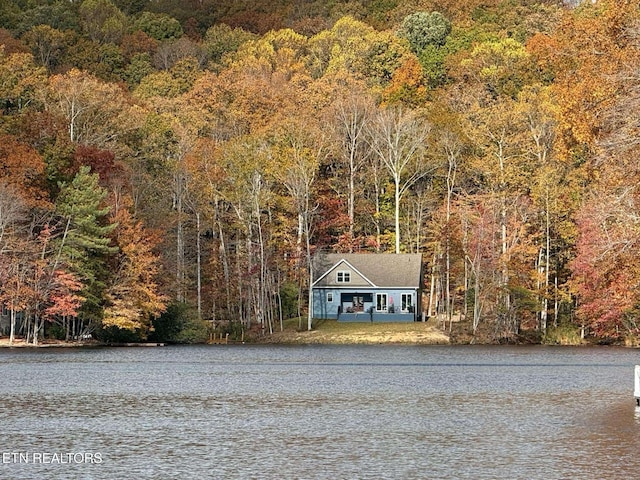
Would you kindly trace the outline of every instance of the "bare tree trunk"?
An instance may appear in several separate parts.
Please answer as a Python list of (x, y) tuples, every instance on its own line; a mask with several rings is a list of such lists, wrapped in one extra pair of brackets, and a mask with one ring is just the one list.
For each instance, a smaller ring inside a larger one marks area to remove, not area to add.
[(456, 178), (457, 168), (457, 156), (456, 149), (449, 146), (447, 146), (448, 169), (447, 173), (446, 182), (447, 189), (446, 196), (446, 225), (445, 248), (445, 278), (446, 300), (446, 312), (449, 323), (449, 331), (452, 331), (453, 303), (451, 297), (451, 242), (451, 230), (450, 226), (451, 220), (451, 207)]
[[(543, 282), (540, 280), (544, 273), (544, 268), (542, 265), (543, 251), (543, 247), (539, 247), (537, 258), (535, 264), (535, 269), (537, 274), (536, 281), (536, 289), (538, 292), (538, 299), (541, 305), (544, 298), (543, 287)], [(536, 313), (536, 317), (538, 321), (537, 328), (541, 331), (543, 331), (543, 308), (540, 308)]]
[(375, 200), (375, 220), (374, 218), (376, 233), (376, 252), (378, 253), (380, 252), (381, 238), (381, 213), (380, 198), (380, 194), (377, 183), (376, 185)]
[(464, 264), (464, 279), (463, 283), (464, 287), (463, 294), (464, 295), (463, 302), (463, 306), (462, 315), (464, 320), (466, 321), (468, 314), (468, 308), (467, 293), (469, 289), (469, 268), (466, 261)]
[(558, 327), (559, 302), (558, 297), (558, 279), (557, 274), (554, 278), (554, 327)]
[(400, 228), (400, 199), (401, 197), (400, 192), (400, 188), (399, 177), (396, 182), (394, 178), (394, 199), (395, 203), (394, 207), (395, 231), (395, 253), (398, 254), (400, 253), (400, 235), (401, 237)]
[(266, 293), (267, 289), (267, 277), (266, 258), (265, 243), (262, 225), (261, 214), (260, 195), (262, 187), (262, 180), (259, 174), (255, 173), (252, 180), (253, 186), (254, 208), (258, 237), (259, 253), (260, 275), (260, 283), (258, 287), (258, 307), (261, 311), (261, 317), (264, 321), (266, 315), (270, 335), (273, 333), (273, 327), (270, 319)]
[(353, 241), (355, 234), (355, 179), (356, 169), (354, 159), (352, 154), (349, 160), (349, 185), (348, 206), (349, 228), (349, 252), (353, 252)]
[(309, 275), (308, 298), (308, 330), (311, 331), (312, 329), (313, 307), (313, 295), (312, 288), (314, 280), (313, 275), (313, 269), (311, 261), (310, 246), (308, 246), (308, 252), (307, 256), (309, 268)]
[[(297, 132), (294, 128), (289, 143), (292, 154), (291, 163), (282, 173), (281, 179), (295, 203), (298, 217), (298, 258), (301, 258), (303, 236), (305, 243), (305, 253), (306, 267), (308, 271), (308, 301), (312, 301), (312, 285), (311, 236), (313, 209), (311, 207), (312, 189), (317, 173), (321, 158), (324, 154), (324, 146), (316, 138), (307, 136), (305, 132)], [(308, 303), (307, 328), (311, 331), (312, 323), (312, 303)], [(308, 154), (313, 151), (313, 155)]]
[(481, 317), (481, 307), (480, 292), (481, 288), (480, 277), (480, 266), (477, 255), (473, 260), (468, 256), (465, 257), (473, 276), (474, 286), (473, 284), (474, 300), (472, 324), (472, 329), (473, 335), (475, 338)]
[(201, 225), (200, 212), (195, 212), (196, 220), (196, 253), (197, 257), (196, 261), (197, 265), (197, 307), (198, 317), (202, 320), (202, 281), (201, 279), (202, 275), (201, 262)]
[(434, 312), (432, 308), (434, 304), (434, 300), (436, 276), (436, 261), (437, 257), (434, 252), (431, 270), (430, 292), (429, 299), (429, 303), (427, 311), (428, 318), (432, 318)]
[(545, 200), (546, 209), (545, 216), (546, 223), (545, 228), (546, 243), (545, 247), (545, 273), (543, 305), (541, 316), (542, 331), (545, 333), (547, 328), (548, 318), (549, 291), (550, 269), (550, 251), (551, 247), (550, 232), (550, 221), (549, 202), (548, 193)]
[(185, 302), (184, 286), (185, 278), (185, 262), (184, 253), (185, 255), (184, 238), (183, 211), (184, 179), (183, 172), (179, 170), (174, 176), (175, 187), (174, 198), (174, 207), (177, 213), (176, 240), (176, 298), (178, 302)]
[(500, 235), (500, 250), (501, 254), (500, 265), (500, 287), (501, 301), (505, 315), (510, 311), (510, 295), (508, 289), (509, 278), (508, 261), (507, 216), (507, 194), (506, 171), (505, 159), (506, 161), (505, 144), (504, 146), (506, 133), (503, 128), (499, 137), (493, 137), (498, 149), (496, 155), (498, 159), (500, 176), (499, 181), (500, 212), (499, 213)]
[(475, 337), (480, 321), (481, 310), (480, 293), (480, 284), (479, 275), (476, 271), (474, 282), (474, 301), (473, 324), (473, 333), (474, 337)]
[(243, 276), (242, 268), (240, 258), (241, 258), (240, 243), (238, 243), (236, 253), (235, 265), (236, 269), (237, 285), (238, 293), (237, 297), (238, 307), (238, 316), (243, 324), (249, 329), (251, 325), (250, 316), (246, 314), (245, 308), (244, 297), (244, 284), (242, 280)]
[(247, 283), (248, 291), (247, 299), (248, 303), (247, 308), (250, 317), (253, 312), (253, 317), (263, 330), (264, 326), (264, 322), (262, 317), (262, 313), (259, 309), (258, 299), (259, 293), (259, 287), (255, 284), (260, 282), (260, 278), (256, 279), (251, 273), (254, 263), (254, 254), (252, 248), (252, 230), (251, 225), (248, 225), (248, 233), (245, 240), (247, 260), (245, 274), (248, 279)]
[(12, 302), (10, 313), (10, 332), (9, 345), (13, 345), (15, 338), (16, 313), (13, 303)]
[(282, 299), (281, 292), (280, 277), (280, 273), (278, 270), (278, 281), (276, 287), (277, 302), (278, 312), (278, 316), (280, 325), (280, 329), (281, 333), (284, 329), (283, 324), (283, 318)]
[(215, 209), (216, 221), (219, 234), (219, 247), (218, 251), (222, 264), (225, 284), (226, 302), (227, 316), (231, 314), (231, 295), (230, 272), (229, 261), (226, 249), (225, 236), (220, 215), (218, 202), (216, 200)]
[(24, 318), (26, 325), (25, 343), (31, 343), (32, 339), (32, 327), (31, 316), (25, 312), (25, 318)]
[[(40, 327), (39, 322), (39, 316), (36, 312), (34, 315), (33, 340), (33, 345), (36, 346), (38, 345), (39, 335), (38, 336)], [(36, 307), (35, 311), (37, 312), (39, 307), (37, 304)]]
[[(370, 153), (365, 147), (366, 142), (365, 138), (366, 128), (369, 121), (372, 108), (372, 103), (362, 96), (355, 93), (343, 102), (338, 102), (335, 113), (336, 127), (336, 137), (342, 145), (342, 155), (348, 169), (348, 201), (349, 235), (351, 241), (355, 235), (355, 205), (356, 201), (355, 186), (355, 181), (357, 173)], [(352, 242), (349, 246), (350, 253), (353, 248)]]

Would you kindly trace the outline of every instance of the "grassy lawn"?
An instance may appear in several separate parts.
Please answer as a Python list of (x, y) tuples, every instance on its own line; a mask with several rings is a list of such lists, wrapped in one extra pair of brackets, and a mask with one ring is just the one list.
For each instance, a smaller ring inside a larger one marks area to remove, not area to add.
[(274, 335), (268, 334), (256, 340), (261, 343), (322, 344), (368, 344), (391, 343), (426, 344), (445, 344), (450, 342), (447, 336), (431, 322), (386, 323), (354, 322), (338, 322), (334, 320), (315, 320), (311, 331), (306, 331), (306, 318), (302, 322), (303, 330), (299, 328), (300, 323), (299, 319), (290, 319), (284, 322), (284, 328), (281, 333), (279, 324), (275, 326)]

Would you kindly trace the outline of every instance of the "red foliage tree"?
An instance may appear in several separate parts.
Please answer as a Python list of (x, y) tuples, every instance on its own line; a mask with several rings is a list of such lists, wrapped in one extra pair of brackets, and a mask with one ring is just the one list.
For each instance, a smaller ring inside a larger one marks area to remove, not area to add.
[(4, 179), (7, 184), (13, 187), (24, 200), (29, 207), (43, 207), (49, 205), (47, 194), (44, 187), (45, 179), (45, 165), (43, 160), (36, 150), (20, 142), (12, 135), (0, 135), (0, 178)]
[(49, 305), (44, 311), (44, 318), (51, 321), (59, 317), (76, 317), (84, 299), (78, 293), (83, 287), (82, 283), (77, 280), (74, 274), (58, 269), (53, 273), (48, 300)]

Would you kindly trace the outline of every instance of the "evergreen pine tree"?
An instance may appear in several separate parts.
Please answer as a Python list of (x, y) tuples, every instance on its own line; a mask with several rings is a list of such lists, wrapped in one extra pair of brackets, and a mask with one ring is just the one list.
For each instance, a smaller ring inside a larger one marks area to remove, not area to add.
[(90, 167), (82, 166), (70, 184), (62, 183), (56, 205), (56, 210), (64, 222), (64, 234), (58, 239), (59, 258), (82, 282), (84, 286), (81, 294), (85, 301), (80, 311), (80, 316), (83, 320), (96, 321), (101, 320), (104, 295), (109, 272), (107, 264), (109, 256), (117, 252), (117, 247), (112, 246), (109, 235), (117, 225), (108, 223), (106, 219), (111, 207), (102, 206), (107, 193), (98, 183), (98, 175), (90, 173)]

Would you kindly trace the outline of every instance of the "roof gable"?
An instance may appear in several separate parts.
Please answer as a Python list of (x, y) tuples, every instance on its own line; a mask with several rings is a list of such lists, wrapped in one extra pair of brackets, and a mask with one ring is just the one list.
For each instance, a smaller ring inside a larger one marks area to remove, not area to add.
[[(314, 286), (369, 286), (383, 288), (420, 288), (422, 284), (422, 254), (335, 254), (319, 254), (314, 257), (314, 278), (319, 279), (314, 282)], [(366, 283), (356, 283), (344, 284), (331, 281), (333, 273), (339, 270), (340, 265), (351, 267)]]
[[(335, 286), (353, 287), (360, 286), (375, 286), (371, 281), (356, 268), (345, 259), (340, 259), (337, 263), (330, 268), (319, 278), (314, 283), (314, 285), (319, 285), (326, 286), (330, 285)], [(348, 272), (349, 276), (349, 282), (341, 282), (337, 279), (339, 272), (343, 274)]]

